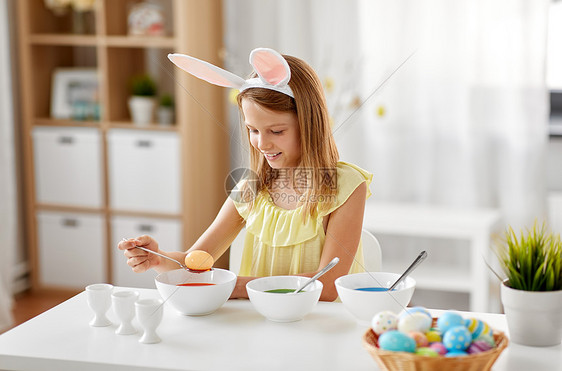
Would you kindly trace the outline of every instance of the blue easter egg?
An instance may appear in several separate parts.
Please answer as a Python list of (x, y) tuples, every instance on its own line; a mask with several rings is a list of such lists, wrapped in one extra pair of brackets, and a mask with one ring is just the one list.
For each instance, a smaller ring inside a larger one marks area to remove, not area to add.
[(378, 342), (380, 349), (391, 351), (400, 351), (414, 353), (416, 348), (416, 343), (414, 339), (405, 334), (401, 332), (396, 330), (395, 330), (385, 332), (379, 337)]
[(462, 316), (455, 312), (451, 311), (447, 311), (440, 316), (437, 321), (437, 325), (439, 329), (443, 335), (451, 328), (458, 326), (464, 326), (465, 322)]
[(443, 343), (449, 351), (456, 350), (461, 350), (463, 351), (468, 348), (472, 341), (472, 336), (469, 330), (464, 326), (455, 326), (457, 327), (450, 328), (445, 334), (443, 338)]
[(453, 350), (455, 351), (450, 351), (444, 355), (446, 356), (444, 357), (452, 357), (463, 356), (467, 356), (468, 354), (467, 352), (459, 350)]
[(479, 336), (488, 334), (492, 336), (492, 328), (486, 323), (480, 320), (474, 318), (470, 318), (465, 320), (465, 325), (471, 333), (472, 334), (472, 338), (473, 340), (478, 338)]

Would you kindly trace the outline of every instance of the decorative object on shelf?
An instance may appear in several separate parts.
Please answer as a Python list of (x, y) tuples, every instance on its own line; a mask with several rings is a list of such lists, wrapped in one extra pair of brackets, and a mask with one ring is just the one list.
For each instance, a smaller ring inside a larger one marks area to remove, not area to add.
[(142, 2), (132, 6), (128, 16), (128, 31), (129, 35), (140, 36), (150, 35), (153, 36), (162, 36), (165, 34), (164, 29), (165, 19), (162, 8), (159, 4), (148, 2)]
[(157, 89), (154, 80), (147, 74), (141, 74), (133, 77), (131, 81), (131, 93), (132, 95), (129, 99), (129, 107), (131, 114), (132, 120), (135, 124), (145, 126), (152, 122), (155, 105), (155, 97)]
[(51, 111), (51, 117), (59, 119), (89, 120), (96, 121), (100, 119), (100, 115), (98, 81), (98, 70), (89, 68), (59, 68), (54, 71), (52, 80)]
[(562, 244), (559, 236), (549, 231), (544, 223), (540, 226), (535, 222), (531, 230), (521, 231), (519, 239), (511, 227), (506, 231), (504, 241), (495, 245), (495, 251), (503, 271), (507, 277), (501, 284), (501, 298), (505, 312), (511, 339), (514, 343), (531, 346), (553, 346), (561, 343), (562, 337)]
[(76, 34), (95, 34), (95, 21), (94, 14), (95, 0), (44, 0), (45, 6), (58, 16), (65, 16), (69, 10), (72, 9), (72, 32)]
[(173, 97), (169, 94), (165, 94), (160, 97), (158, 112), (158, 120), (159, 124), (165, 126), (169, 126), (173, 124), (174, 120), (174, 102)]

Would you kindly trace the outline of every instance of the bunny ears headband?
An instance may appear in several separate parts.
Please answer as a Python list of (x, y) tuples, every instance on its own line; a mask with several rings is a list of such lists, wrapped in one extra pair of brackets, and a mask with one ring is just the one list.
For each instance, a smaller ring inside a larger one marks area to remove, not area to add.
[(282, 55), (274, 50), (267, 48), (256, 48), (250, 54), (249, 61), (258, 77), (246, 80), (230, 72), (209, 63), (184, 54), (167, 54), (170, 61), (180, 68), (196, 77), (218, 86), (235, 88), (241, 91), (251, 88), (264, 88), (276, 91), (287, 95), (294, 98), (294, 94), (288, 84), (291, 76), (289, 65)]

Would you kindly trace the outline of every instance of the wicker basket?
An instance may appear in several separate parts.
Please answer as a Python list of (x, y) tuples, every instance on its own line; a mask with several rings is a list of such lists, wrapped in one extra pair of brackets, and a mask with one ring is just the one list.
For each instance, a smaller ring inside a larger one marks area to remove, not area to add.
[(465, 356), (451, 357), (434, 357), (412, 354), (414, 353), (388, 351), (382, 350), (378, 347), (378, 336), (369, 328), (363, 336), (363, 345), (383, 370), (418, 371), (432, 371), (436, 370), (459, 371), (475, 371), (490, 370), (493, 364), (508, 344), (508, 340), (504, 333), (499, 331), (494, 330), (493, 334), (496, 344), (495, 348), (485, 352), (473, 354)]

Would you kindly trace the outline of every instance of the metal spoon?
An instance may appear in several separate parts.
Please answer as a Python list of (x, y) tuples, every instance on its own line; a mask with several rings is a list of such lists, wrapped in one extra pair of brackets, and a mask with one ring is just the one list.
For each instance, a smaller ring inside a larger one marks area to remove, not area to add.
[[(182, 268), (190, 272), (201, 272), (199, 271), (190, 269), (184, 264), (177, 260), (159, 253), (149, 249), (139, 246), (135, 246), (135, 248), (142, 250), (146, 252), (154, 254), (166, 259), (167, 259), (176, 263)], [(124, 238), (121, 240), (126, 241), (128, 239)]]
[(405, 271), (398, 279), (388, 290), (389, 291), (393, 290), (397, 285), (401, 282), (422, 262), (426, 259), (428, 254), (427, 255), (426, 251), (422, 251), (414, 261)]
[(323, 275), (336, 265), (339, 261), (339, 257), (336, 257), (331, 261), (321, 270), (315, 275), (307, 281), (299, 288), (293, 292), (291, 294), (295, 294), (301, 291), (310, 284), (317, 279)]

